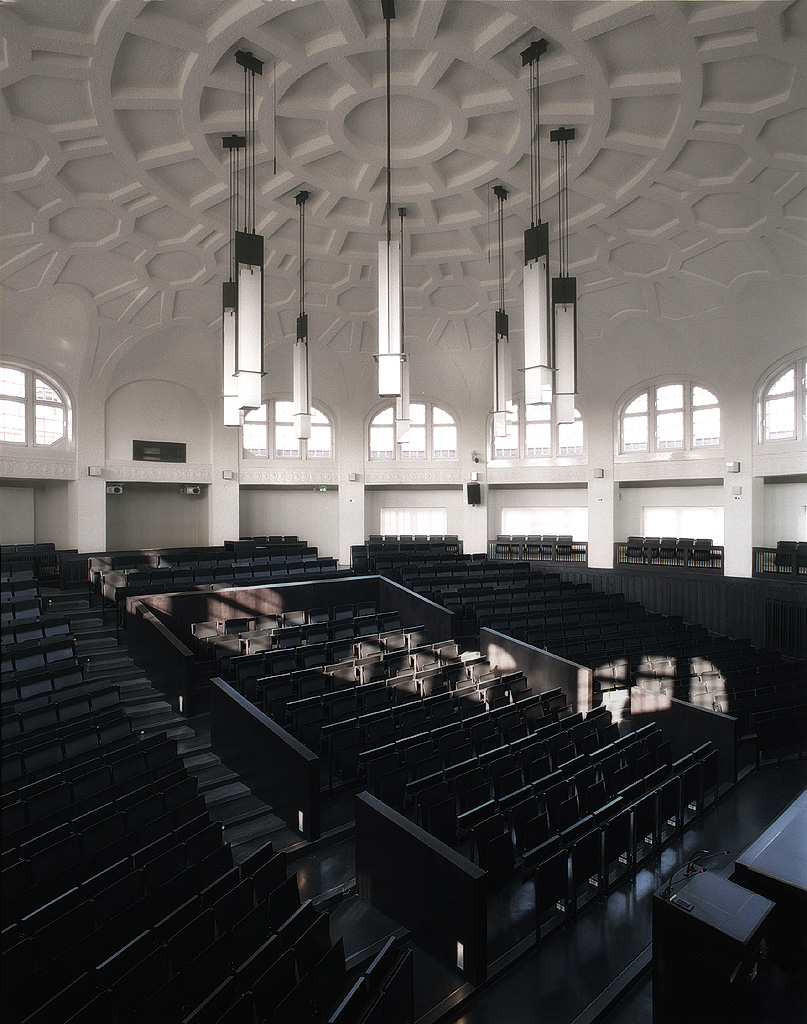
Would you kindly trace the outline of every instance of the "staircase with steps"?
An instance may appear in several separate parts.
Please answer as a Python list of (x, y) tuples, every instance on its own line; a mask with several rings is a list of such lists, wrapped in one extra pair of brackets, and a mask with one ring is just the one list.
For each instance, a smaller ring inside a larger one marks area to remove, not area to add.
[(78, 656), (84, 663), (85, 679), (108, 679), (119, 688), (123, 705), (132, 722), (133, 729), (147, 735), (161, 733), (175, 740), (189, 773), (197, 777), (199, 793), (203, 795), (212, 819), (221, 822), (225, 841), (231, 844), (234, 863), (239, 864), (270, 839), (278, 850), (299, 844), (299, 836), (292, 832), (267, 804), (254, 795), (233, 770), (224, 765), (211, 748), (209, 712), (188, 719), (176, 712), (128, 655), (125, 635), (104, 622), (100, 606), (94, 605), (79, 591), (49, 593), (42, 594), (47, 599), (48, 615), (69, 617)]

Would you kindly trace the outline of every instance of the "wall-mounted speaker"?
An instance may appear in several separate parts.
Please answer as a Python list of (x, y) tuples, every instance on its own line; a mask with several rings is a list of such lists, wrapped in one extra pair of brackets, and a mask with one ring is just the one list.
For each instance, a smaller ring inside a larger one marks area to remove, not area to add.
[(200, 495), (202, 490), (201, 485), (183, 485), (181, 489), (183, 494), (190, 495)]
[(467, 494), (467, 500), (468, 504), (474, 506), (482, 504), (481, 485), (477, 482), (469, 482), (466, 484)]
[(111, 484), (106, 486), (106, 493), (113, 495), (119, 495), (123, 493), (123, 486), (120, 484)]

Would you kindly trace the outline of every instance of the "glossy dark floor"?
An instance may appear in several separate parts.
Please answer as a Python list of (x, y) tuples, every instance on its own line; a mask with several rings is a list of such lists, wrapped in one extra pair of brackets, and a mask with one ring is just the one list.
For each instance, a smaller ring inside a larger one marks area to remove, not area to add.
[[(735, 858), (807, 787), (807, 760), (793, 760), (751, 771), (702, 818), (664, 848), (660, 856), (645, 861), (633, 877), (618, 884), (605, 900), (597, 901), (580, 913), (574, 926), (562, 927), (535, 949), (533, 945), (533, 888), (516, 877), (509, 885), (492, 890), (489, 901), (490, 980), (478, 990), (459, 986), (456, 978), (424, 954), (415, 953), (416, 1012), (422, 1024), (440, 1020), (469, 1024), (494, 1024), (539, 1021), (551, 1024), (579, 1024), (596, 1021), (618, 1024), (652, 1021), (652, 985), (651, 956), (652, 893), (698, 850), (727, 851), (708, 860), (709, 869), (730, 876)], [(293, 862), (303, 895), (334, 894), (332, 934), (344, 937), (347, 958), (364, 953), (398, 926), (357, 899), (352, 889), (355, 872), (353, 842), (348, 839), (305, 852)], [(769, 983), (770, 997), (766, 1007), (754, 1011), (754, 1019), (786, 1022), (807, 1019), (804, 980), (778, 974)]]

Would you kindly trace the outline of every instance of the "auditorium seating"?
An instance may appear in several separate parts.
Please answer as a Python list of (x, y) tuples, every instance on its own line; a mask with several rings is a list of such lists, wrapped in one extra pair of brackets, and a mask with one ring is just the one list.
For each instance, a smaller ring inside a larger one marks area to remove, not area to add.
[(617, 542), (614, 546), (614, 567), (635, 566), (669, 569), (706, 570), (717, 572), (723, 572), (724, 547), (716, 544), (709, 538), (642, 537), (630, 535), (625, 542)]

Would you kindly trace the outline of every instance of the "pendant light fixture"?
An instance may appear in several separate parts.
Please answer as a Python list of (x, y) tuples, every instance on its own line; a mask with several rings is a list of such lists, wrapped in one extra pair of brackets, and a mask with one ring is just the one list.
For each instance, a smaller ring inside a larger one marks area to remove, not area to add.
[(386, 156), (387, 190), (385, 212), (386, 238), (379, 242), (378, 281), (378, 351), (376, 357), (378, 369), (378, 396), (401, 397), (403, 389), (401, 315), (401, 251), (399, 242), (392, 239), (391, 164), (391, 103), (390, 48), (391, 20), (395, 18), (394, 0), (381, 0), (382, 12), (386, 25)]
[(403, 261), (404, 245), (404, 223), (407, 210), (401, 206), (398, 211), (400, 220), (400, 244), (401, 254), (400, 277), (400, 295), (399, 299), (400, 311), (401, 339), (401, 395), (396, 398), (395, 419), (395, 437), (397, 443), (402, 444), (408, 441), (411, 427), (410, 412), (410, 393), (409, 366), (405, 350), (405, 312), (404, 289), (404, 265)]
[(255, 75), (262, 75), (263, 63), (250, 52), (240, 50), (235, 53), (236, 63), (244, 69), (244, 134), (246, 151), (243, 230), (235, 231), (236, 335), (236, 375), (238, 379), (238, 405), (244, 412), (261, 406), (261, 379), (263, 375), (263, 282), (264, 238), (255, 232), (255, 132), (256, 116), (255, 93)]
[(505, 437), (508, 431), (508, 406), (512, 399), (511, 360), (509, 342), (509, 318), (505, 310), (504, 235), (504, 204), (508, 195), (504, 186), (496, 185), (493, 190), (497, 200), (499, 306), (495, 312), (494, 388), (494, 407), (493, 420), (495, 437)]
[(237, 218), (238, 195), (239, 156), (246, 143), (243, 136), (231, 135), (223, 137), (223, 146), (229, 153), (229, 249), (228, 253), (229, 279), (222, 284), (222, 302), (223, 400), (223, 421), (225, 426), (240, 426), (244, 415), (239, 407), (238, 396), (238, 381), (236, 375), (236, 299), (234, 230)]
[(531, 224), (524, 234), (524, 344), (525, 404), (539, 404), (549, 402), (552, 396), (554, 358), (549, 311), (549, 239), (548, 224), (541, 219), (540, 117), (539, 62), (548, 45), (544, 38), (531, 43), (521, 54), (523, 66), (530, 65), (530, 184)]
[(300, 302), (293, 362), (293, 418), (296, 428), (297, 439), (309, 439), (311, 435), (311, 395), (308, 338), (308, 319), (305, 309), (305, 205), (310, 193), (304, 190), (296, 194), (295, 201), (299, 208), (300, 265), (299, 270), (299, 290)]
[(575, 414), (575, 397), (577, 393), (577, 297), (576, 278), (568, 276), (568, 245), (569, 223), (568, 196), (568, 142), (575, 137), (575, 129), (560, 128), (550, 132), (550, 139), (558, 144), (558, 194), (559, 216), (558, 240), (559, 262), (559, 276), (552, 281), (552, 309), (556, 365), (555, 388), (556, 422), (561, 423), (573, 423)]

